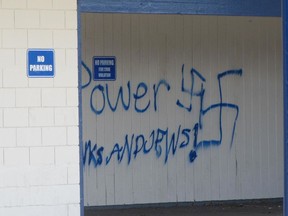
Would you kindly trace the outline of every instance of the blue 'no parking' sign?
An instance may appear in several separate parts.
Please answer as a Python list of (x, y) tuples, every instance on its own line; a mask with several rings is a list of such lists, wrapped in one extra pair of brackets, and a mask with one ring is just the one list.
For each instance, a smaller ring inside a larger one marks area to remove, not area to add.
[(113, 56), (94, 56), (93, 59), (93, 74), (94, 80), (99, 81), (103, 80), (108, 81), (112, 81), (116, 80), (116, 58)]
[(55, 75), (54, 52), (54, 50), (52, 49), (28, 49), (27, 52), (27, 73), (28, 77), (37, 77), (42, 78), (40, 77), (53, 78)]

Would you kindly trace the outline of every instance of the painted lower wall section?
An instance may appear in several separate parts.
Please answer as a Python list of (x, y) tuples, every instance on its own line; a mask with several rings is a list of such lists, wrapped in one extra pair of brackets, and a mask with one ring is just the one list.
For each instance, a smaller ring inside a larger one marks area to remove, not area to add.
[[(283, 197), (283, 113), (281, 38), (281, 19), (277, 18), (159, 15), (82, 14), (82, 44), (83, 138), (84, 193), (86, 206), (179, 202), (269, 198)], [(116, 71), (116, 81), (95, 81), (93, 56), (104, 57), (115, 57)]]

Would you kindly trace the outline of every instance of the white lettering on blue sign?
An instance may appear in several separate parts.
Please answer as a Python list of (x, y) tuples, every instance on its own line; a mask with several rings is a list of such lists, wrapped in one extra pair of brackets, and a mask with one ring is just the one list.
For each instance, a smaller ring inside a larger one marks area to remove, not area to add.
[(30, 65), (30, 71), (51, 71), (53, 70), (53, 66), (51, 65)]
[(55, 73), (54, 60), (54, 50), (52, 49), (28, 49), (27, 52), (27, 73), (28, 77), (54, 77)]
[(105, 80), (107, 81), (112, 80), (116, 80), (116, 58), (114, 57), (94, 56), (93, 59), (93, 70), (94, 68), (93, 74), (94, 80)]
[(45, 57), (43, 56), (37, 56), (37, 62), (44, 62), (45, 61)]

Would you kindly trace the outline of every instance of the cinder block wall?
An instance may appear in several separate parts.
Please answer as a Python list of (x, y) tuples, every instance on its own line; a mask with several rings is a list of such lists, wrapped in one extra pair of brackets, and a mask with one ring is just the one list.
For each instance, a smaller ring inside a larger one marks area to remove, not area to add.
[[(0, 215), (7, 216), (11, 215), (44, 216), (80, 216), (79, 149), (78, 114), (78, 96), (77, 49), (77, 0), (0, 0)], [(27, 48), (51, 48), (55, 50), (55, 63), (56, 67), (55, 78), (28, 78), (26, 67)]]

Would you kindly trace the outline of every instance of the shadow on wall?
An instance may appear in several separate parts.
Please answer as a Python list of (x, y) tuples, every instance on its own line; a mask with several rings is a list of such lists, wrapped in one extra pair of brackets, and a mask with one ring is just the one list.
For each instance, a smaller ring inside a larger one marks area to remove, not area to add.
[(259, 216), (259, 215), (263, 216), (267, 215), (272, 216), (283, 216), (283, 199), (270, 199), (268, 200), (257, 200), (228, 202), (210, 203), (177, 203), (161, 204), (149, 205), (127, 206), (105, 207), (85, 207), (85, 216), (108, 216), (112, 215), (123, 216), (128, 216), (132, 215), (141, 216), (147, 215), (152, 216), (164, 215), (168, 216), (172, 215), (187, 216), (195, 215), (200, 216)]

